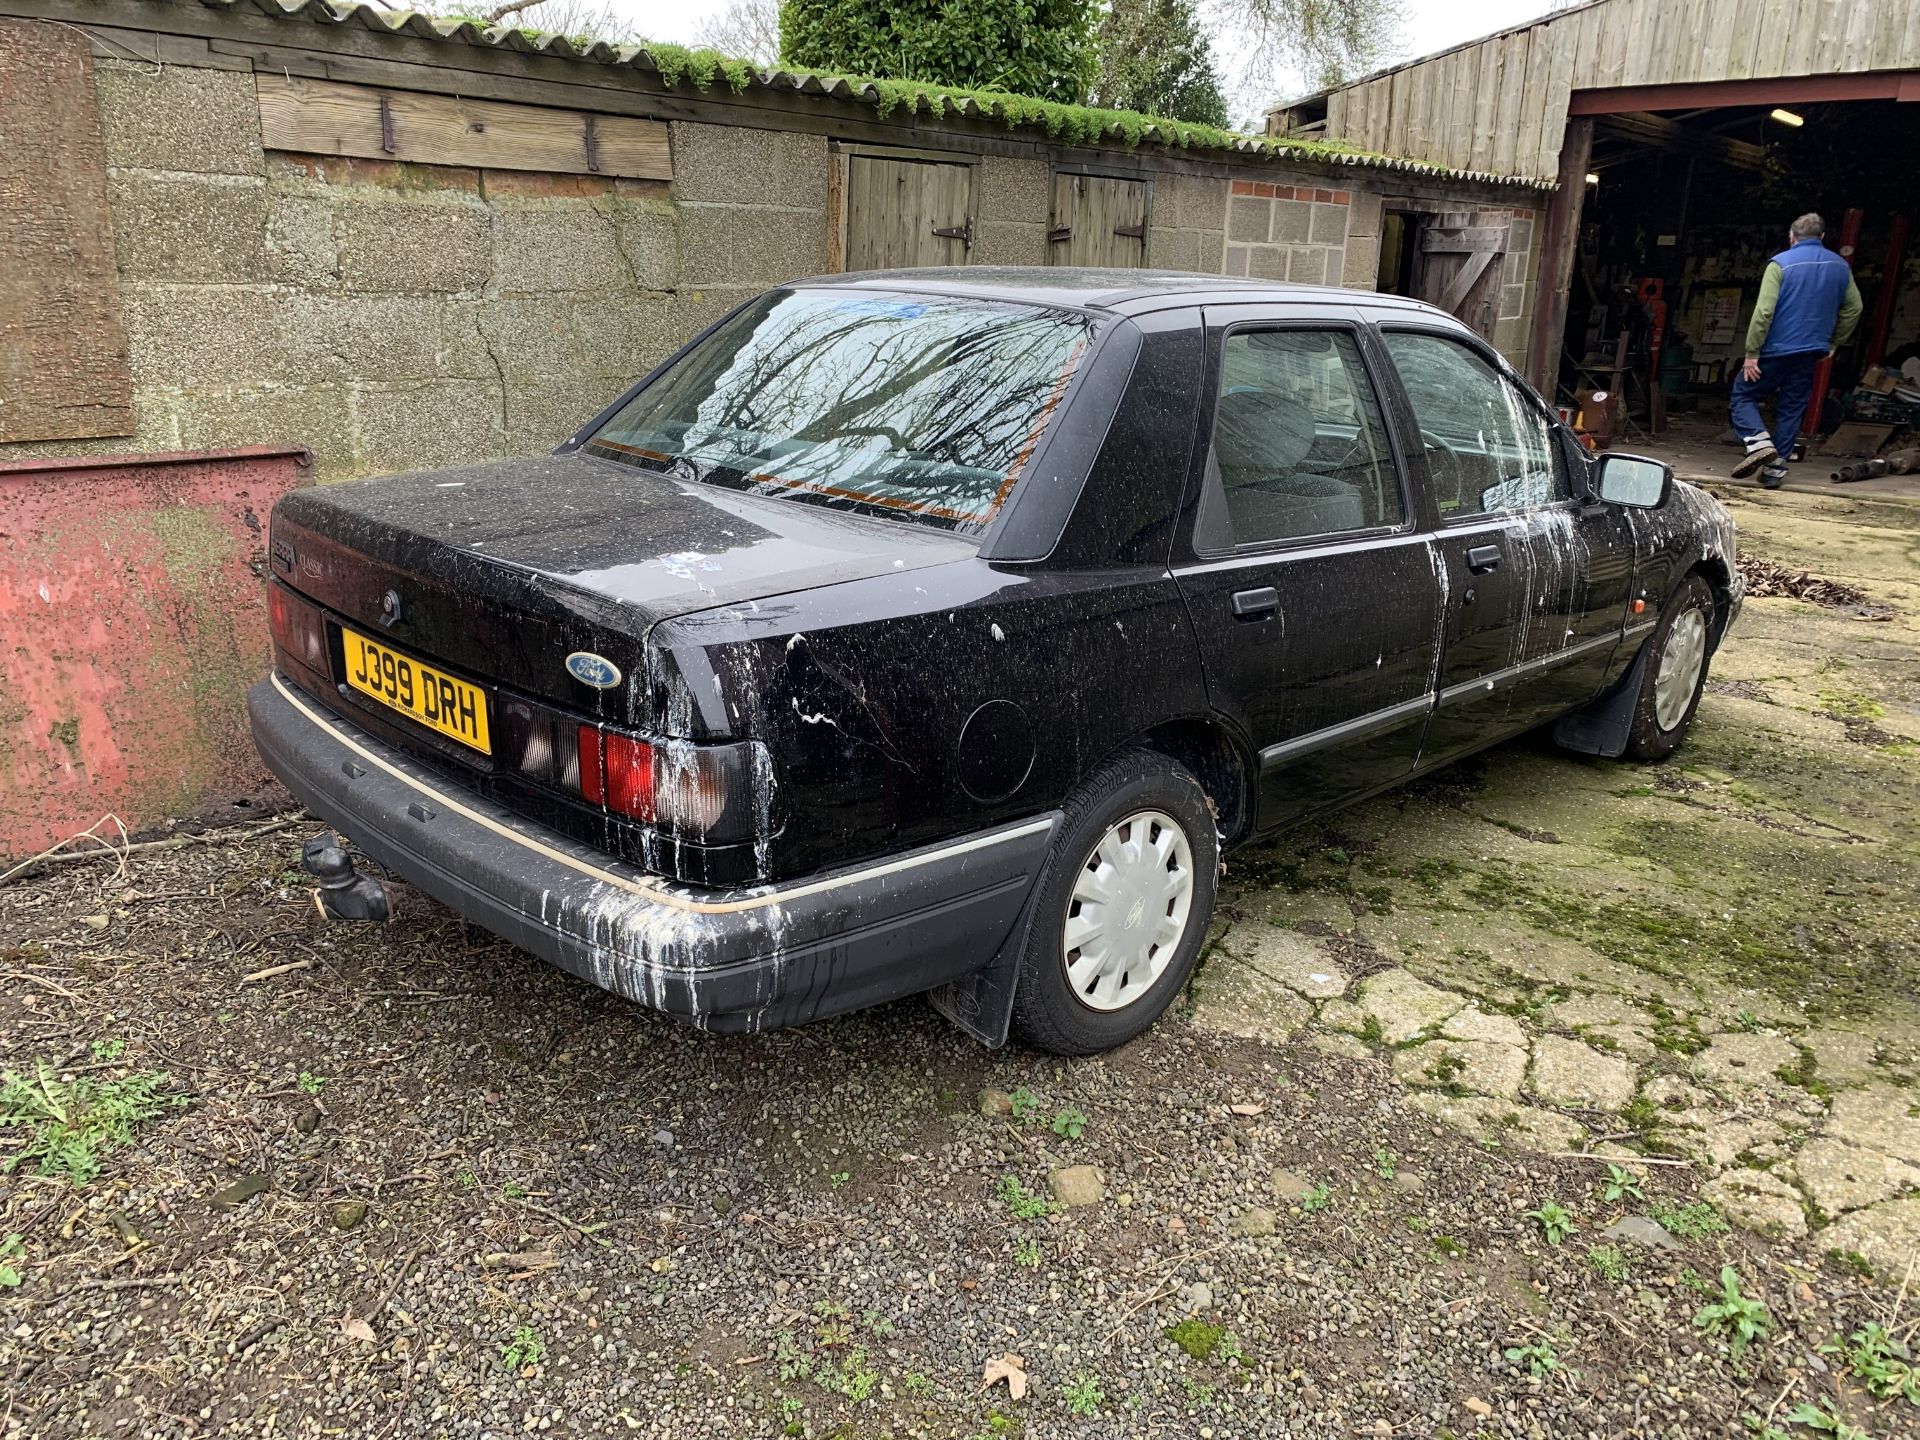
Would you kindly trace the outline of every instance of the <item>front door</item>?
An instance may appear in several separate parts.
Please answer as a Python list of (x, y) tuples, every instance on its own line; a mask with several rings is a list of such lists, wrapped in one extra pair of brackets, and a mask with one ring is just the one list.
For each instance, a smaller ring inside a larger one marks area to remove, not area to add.
[(845, 269), (850, 271), (932, 266), (965, 265), (972, 240), (971, 196), (974, 167), (970, 164), (855, 154), (847, 161), (845, 215)]
[(1137, 267), (1145, 265), (1151, 198), (1150, 181), (1058, 172), (1054, 176), (1052, 223), (1048, 233), (1048, 257), (1051, 265), (1098, 267)]
[(1436, 707), (1423, 751), (1422, 762), (1446, 760), (1556, 716), (1594, 693), (1620, 628), (1631, 579), (1631, 543), (1611, 507), (1591, 507), (1572, 497), (1566, 458), (1545, 408), (1490, 353), (1455, 332), (1395, 328), (1380, 336), (1406, 395), (1437, 514), (1436, 538), (1448, 612)]
[(1208, 311), (1213, 426), (1191, 553), (1174, 567), (1200, 640), (1214, 706), (1237, 722), (1260, 758), (1256, 827), (1265, 830), (1390, 783), (1412, 770), (1430, 703), (1437, 646), (1438, 597), (1429, 543), (1415, 523), (1355, 325), (1289, 324), (1254, 307), (1225, 307)]

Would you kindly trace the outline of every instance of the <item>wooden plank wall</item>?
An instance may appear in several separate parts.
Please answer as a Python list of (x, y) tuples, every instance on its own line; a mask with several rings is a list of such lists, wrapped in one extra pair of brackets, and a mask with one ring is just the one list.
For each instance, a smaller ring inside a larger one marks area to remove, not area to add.
[(1327, 134), (1384, 153), (1413, 157), (1465, 170), (1548, 179), (1556, 174), (1572, 90), (1878, 71), (1920, 69), (1920, 0), (1596, 0), (1517, 29), (1364, 80), (1329, 94)]

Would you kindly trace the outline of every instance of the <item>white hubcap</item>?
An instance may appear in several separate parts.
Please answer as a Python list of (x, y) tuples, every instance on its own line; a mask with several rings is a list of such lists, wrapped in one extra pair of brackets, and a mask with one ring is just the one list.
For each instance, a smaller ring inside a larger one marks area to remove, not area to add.
[(1689, 608), (1678, 617), (1668, 633), (1655, 680), (1655, 717), (1662, 731), (1674, 730), (1685, 715), (1699, 681), (1706, 657), (1707, 628), (1703, 612), (1697, 608)]
[(1099, 1011), (1116, 1011), (1136, 1001), (1157, 981), (1171, 961), (1188, 924), (1193, 896), (1193, 863), (1189, 842), (1178, 822), (1163, 812), (1142, 810), (1110, 826), (1085, 859), (1072, 888), (1063, 929), (1063, 952), (1070, 988), (1082, 1004)]

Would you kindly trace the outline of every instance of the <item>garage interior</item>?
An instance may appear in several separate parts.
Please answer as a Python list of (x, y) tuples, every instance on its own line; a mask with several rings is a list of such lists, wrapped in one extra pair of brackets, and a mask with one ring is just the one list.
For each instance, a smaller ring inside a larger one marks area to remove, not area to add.
[(1729, 387), (1743, 359), (1747, 326), (1767, 260), (1788, 245), (1787, 228), (1796, 215), (1815, 210), (1825, 218), (1827, 246), (1850, 258), (1865, 309), (1856, 333), (1837, 353), (1811, 405), (1790, 482), (1827, 484), (1835, 477), (1871, 490), (1912, 484), (1895, 478), (1920, 467), (1920, 322), (1920, 252), (1909, 227), (1920, 198), (1912, 186), (1913, 157), (1920, 152), (1920, 105), (1891, 99), (1800, 100), (1785, 83), (1779, 97), (1731, 106), (1678, 105), (1593, 115), (1557, 381), (1557, 399), (1576, 410), (1598, 445), (1657, 454), (1688, 474), (1725, 476), (1738, 454), (1726, 416)]

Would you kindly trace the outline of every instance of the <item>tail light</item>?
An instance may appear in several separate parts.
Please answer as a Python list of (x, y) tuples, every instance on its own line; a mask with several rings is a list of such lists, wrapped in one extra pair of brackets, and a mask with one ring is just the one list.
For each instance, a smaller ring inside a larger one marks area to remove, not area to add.
[(767, 834), (768, 769), (764, 749), (758, 743), (704, 744), (681, 740), (646, 740), (595, 725), (580, 724), (575, 740), (579, 759), (579, 792), (586, 801), (690, 840), (727, 845)]
[(275, 646), (296, 662), (324, 676), (328, 671), (325, 635), (320, 612), (279, 582), (268, 585), (268, 599), (270, 627)]

